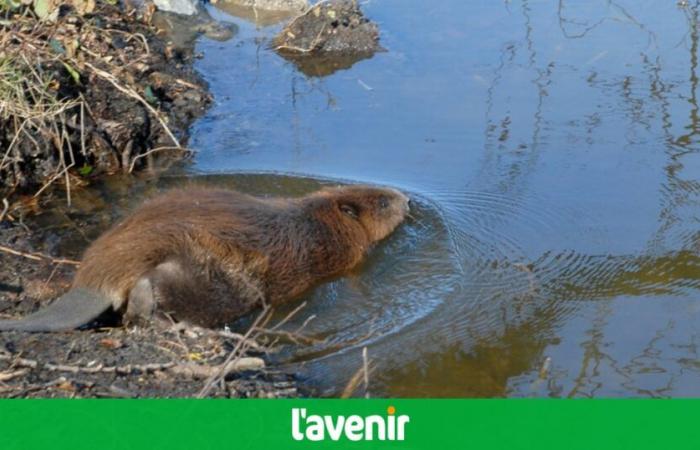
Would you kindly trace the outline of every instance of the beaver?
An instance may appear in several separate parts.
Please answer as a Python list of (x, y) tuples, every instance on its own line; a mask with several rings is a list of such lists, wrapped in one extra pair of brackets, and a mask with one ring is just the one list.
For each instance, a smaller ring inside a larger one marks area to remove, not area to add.
[(325, 188), (301, 198), (260, 198), (225, 189), (191, 187), (171, 190), (146, 202), (125, 219), (99, 237), (87, 249), (69, 291), (47, 307), (21, 319), (0, 321), (0, 329), (39, 332), (71, 330), (88, 324), (110, 309), (122, 314), (125, 323), (143, 323), (167, 317), (189, 324), (207, 327), (221, 327), (261, 305), (277, 305), (294, 299), (319, 283), (345, 273), (359, 264), (373, 245), (388, 236), (404, 219), (409, 211), (409, 197), (394, 189), (357, 185)]

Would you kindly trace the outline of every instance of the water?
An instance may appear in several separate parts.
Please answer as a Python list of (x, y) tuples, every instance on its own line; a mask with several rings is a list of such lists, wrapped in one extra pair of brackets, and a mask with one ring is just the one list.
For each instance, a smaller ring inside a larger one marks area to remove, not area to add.
[(301, 371), (307, 384), (321, 395), (338, 395), (361, 365), (364, 346), (373, 367), (369, 388), (371, 395), (416, 397), (529, 396), (697, 396), (700, 392), (700, 361), (698, 357), (700, 261), (698, 250), (700, 207), (700, 124), (697, 101), (699, 1), (685, 6), (655, 1), (458, 1), (377, 0), (365, 2), (363, 9), (382, 28), (382, 45), (389, 51), (323, 78), (307, 77), (266, 47), (279, 26), (258, 26), (213, 9), (213, 16), (239, 24), (240, 33), (226, 44), (202, 39), (197, 46), (204, 56), (197, 66), (210, 85), (217, 103), (193, 128), (190, 144), (198, 153), (190, 172), (208, 181), (259, 193), (302, 194), (318, 187), (314, 180), (351, 180), (396, 186), (410, 193), (416, 204), (415, 217), (378, 248), (358, 272), (315, 290), (288, 328), (294, 330), (315, 314), (303, 331), (325, 342), (296, 348), (277, 356), (279, 362)]
[(361, 348), (366, 345), (375, 369), (369, 378), (372, 395), (429, 396), (691, 396), (700, 394), (700, 363), (697, 353), (700, 271), (698, 244), (700, 168), (697, 92), (698, 2), (686, 6), (654, 1), (590, 2), (522, 1), (488, 2), (386, 0), (366, 2), (363, 9), (380, 24), (385, 52), (324, 78), (309, 78), (265, 47), (278, 27), (261, 27), (218, 13), (217, 17), (236, 21), (242, 29), (236, 40), (225, 44), (202, 40), (198, 46), (205, 56), (197, 66), (210, 83), (218, 103), (193, 129), (192, 145), (199, 151), (193, 170), (202, 173), (271, 171), (387, 184), (405, 189), (418, 199), (417, 216), (375, 253), (359, 273), (317, 289), (309, 298), (305, 315), (316, 314), (305, 331), (327, 339), (328, 344), (299, 349), (285, 362), (299, 365), (317, 391), (335, 396), (362, 363)]

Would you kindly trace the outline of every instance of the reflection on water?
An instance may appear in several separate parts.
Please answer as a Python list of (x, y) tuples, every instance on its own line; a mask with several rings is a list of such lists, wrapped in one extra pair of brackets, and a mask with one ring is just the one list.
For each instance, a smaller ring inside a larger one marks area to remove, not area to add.
[(348, 55), (332, 55), (307, 57), (307, 55), (297, 55), (293, 53), (288, 53), (281, 55), (291, 62), (295, 64), (298, 70), (305, 75), (311, 77), (322, 77), (330, 75), (338, 71), (348, 69), (358, 62), (365, 59), (371, 58), (375, 52), (359, 52)]
[[(370, 379), (371, 395), (424, 396), (696, 396), (700, 394), (700, 363), (697, 338), (700, 332), (700, 118), (698, 110), (698, 1), (679, 8), (674, 2), (636, 1), (547, 1), (465, 2), (450, 0), (429, 4), (415, 0), (387, 0), (365, 4), (368, 16), (382, 25), (382, 44), (388, 51), (327, 77), (306, 77), (265, 46), (277, 27), (256, 28), (239, 20), (240, 34), (232, 43), (199, 42), (205, 56), (198, 65), (216, 95), (217, 105), (194, 127), (192, 145), (197, 151), (195, 173), (274, 171), (393, 185), (409, 191), (416, 202), (415, 216), (377, 249), (359, 271), (311, 292), (305, 313), (287, 325), (293, 329), (314, 314), (305, 331), (326, 341), (279, 354), (278, 361), (299, 369), (319, 394), (337, 395), (360, 364), (364, 345), (376, 368)], [(318, 186), (308, 178), (230, 175), (207, 180), (261, 193), (302, 194)]]
[(302, 11), (286, 11), (282, 10), (274, 11), (256, 8), (228, 1), (212, 2), (216, 8), (229, 14), (253, 23), (259, 27), (275, 25), (287, 20), (298, 14)]

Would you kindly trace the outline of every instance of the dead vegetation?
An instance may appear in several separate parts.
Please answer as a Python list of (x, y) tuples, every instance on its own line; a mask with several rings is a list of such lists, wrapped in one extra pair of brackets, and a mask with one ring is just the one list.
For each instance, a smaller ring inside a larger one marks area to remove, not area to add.
[[(0, 0), (0, 12), (6, 18), (0, 21), (0, 189), (6, 190), (4, 197), (19, 192), (38, 195), (55, 182), (63, 184), (69, 203), (71, 186), (83, 183), (98, 174), (132, 171), (142, 167), (152, 167), (155, 157), (165, 153), (185, 154), (182, 145), (187, 127), (202, 112), (210, 99), (202, 83), (186, 64), (187, 52), (169, 48), (135, 12), (127, 13), (102, 1), (62, 3), (35, 0), (33, 5), (13, 4)], [(53, 9), (42, 13), (51, 17), (42, 21), (37, 7), (48, 2)]]
[[(283, 344), (279, 339), (269, 337), (263, 330), (277, 328), (283, 321), (271, 325), (272, 311), (268, 308), (261, 312), (244, 335), (227, 330), (219, 331), (173, 324), (170, 328), (127, 328), (113, 327), (64, 333), (34, 334), (7, 332), (0, 336), (0, 397), (200, 397), (295, 397), (300, 395), (293, 375), (266, 367), (266, 358), (280, 349)], [(295, 339), (303, 340), (307, 337), (294, 331)]]
[(287, 397), (300, 395), (292, 376), (266, 367), (265, 357), (277, 349), (267, 341), (258, 341), (255, 335), (242, 336), (234, 333), (220, 333), (205, 329), (173, 327), (167, 330), (114, 328), (45, 335), (30, 335), (18, 333), (4, 333), (0, 338), (5, 348), (0, 351), (0, 398), (53, 397)]
[[(290, 347), (314, 345), (322, 341), (305, 333), (306, 326), (315, 316), (308, 317), (300, 327), (288, 327), (290, 319), (304, 313), (303, 303), (283, 317), (275, 316), (270, 308), (259, 311), (232, 330), (226, 329), (214, 330), (185, 326), (173, 322), (172, 326), (128, 327), (120, 326), (120, 315), (106, 316), (88, 329), (61, 333), (0, 332), (0, 398), (21, 397), (281, 397), (299, 396), (298, 381), (292, 373), (286, 372), (267, 362), (277, 360), (279, 351), (289, 351)], [(0, 319), (17, 318), (34, 312), (67, 290), (76, 269), (71, 260), (31, 251), (32, 239), (16, 226), (0, 236), (0, 268)]]
[[(37, 198), (50, 187), (61, 184), (70, 203), (72, 189), (100, 175), (154, 167), (163, 155), (184, 154), (185, 131), (211, 100), (202, 82), (190, 69), (190, 51), (170, 47), (153, 33), (147, 18), (99, 0), (0, 0), (0, 231), (0, 318), (16, 317), (30, 313), (66, 289), (79, 262), (34, 251), (42, 237), (22, 223), (24, 213), (37, 207)], [(291, 375), (267, 368), (265, 360), (286, 341), (304, 342), (313, 340), (300, 333), (280, 330), (265, 309), (245, 334), (175, 326), (166, 329), (113, 326), (66, 333), (36, 334), (10, 332), (0, 333), (0, 397), (267, 397), (298, 396), (297, 385)]]

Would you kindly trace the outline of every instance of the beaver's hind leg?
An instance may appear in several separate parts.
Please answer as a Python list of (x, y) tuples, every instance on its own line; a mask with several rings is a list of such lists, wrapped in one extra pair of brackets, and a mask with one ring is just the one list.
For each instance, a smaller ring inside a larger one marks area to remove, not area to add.
[(151, 321), (155, 308), (155, 300), (150, 278), (142, 277), (136, 284), (129, 293), (126, 311), (124, 315), (124, 321), (127, 323), (145, 323)]
[(214, 264), (203, 264), (186, 257), (179, 257), (158, 265), (154, 270), (137, 282), (130, 293), (125, 320), (131, 322), (149, 321), (161, 315), (155, 313), (166, 313), (178, 321), (206, 327), (222, 326), (233, 321), (262, 303), (262, 292), (247, 274), (234, 270), (227, 271)]

